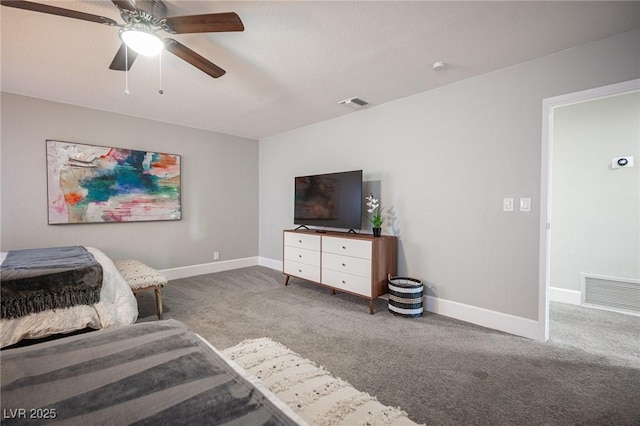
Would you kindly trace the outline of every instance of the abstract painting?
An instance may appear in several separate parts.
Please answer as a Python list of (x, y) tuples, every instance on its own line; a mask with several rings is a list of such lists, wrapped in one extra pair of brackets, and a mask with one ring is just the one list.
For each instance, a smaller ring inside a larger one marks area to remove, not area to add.
[(181, 220), (181, 164), (179, 155), (98, 146), (51, 140), (47, 140), (48, 218), (49, 224), (59, 224), (175, 220)]

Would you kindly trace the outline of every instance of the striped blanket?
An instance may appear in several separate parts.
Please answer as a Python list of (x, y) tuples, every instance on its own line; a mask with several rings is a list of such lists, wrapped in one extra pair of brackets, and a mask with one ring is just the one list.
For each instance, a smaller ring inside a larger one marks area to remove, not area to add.
[(304, 423), (291, 410), (234, 363), (222, 355), (205, 341), (175, 320), (163, 321), (111, 328), (25, 347), (2, 351), (1, 378), (3, 424), (41, 424), (43, 419), (60, 424), (86, 425), (147, 424), (152, 425), (177, 424), (292, 425)]

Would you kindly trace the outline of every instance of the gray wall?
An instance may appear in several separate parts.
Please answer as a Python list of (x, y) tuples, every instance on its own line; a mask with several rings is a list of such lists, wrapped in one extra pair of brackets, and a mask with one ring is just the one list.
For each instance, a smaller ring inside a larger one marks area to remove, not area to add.
[[(400, 273), (423, 279), (433, 295), (452, 301), (533, 320), (538, 318), (539, 270), (542, 100), (546, 98), (633, 79), (640, 77), (640, 29), (629, 33), (592, 43), (447, 86), (275, 136), (260, 141), (260, 255), (275, 260), (282, 260), (282, 230), (293, 227), (293, 179), (295, 175), (363, 168), (366, 181), (379, 182), (381, 203), (392, 214), (382, 231), (400, 236)], [(502, 212), (503, 197), (532, 197), (532, 213)]]
[[(612, 277), (640, 279), (640, 91), (562, 107), (554, 109), (552, 152), (552, 171), (551, 286), (571, 290), (580, 290), (580, 273), (586, 273)], [(610, 164), (613, 157), (634, 156), (634, 167), (613, 169)]]
[[(0, 247), (2, 251), (23, 248), (78, 244), (98, 247), (114, 258), (136, 258), (160, 269), (213, 262), (213, 251), (220, 251), (220, 260), (258, 256), (258, 142), (253, 140), (36, 99), (2, 92), (1, 103), (1, 180), (2, 187)], [(66, 225), (47, 225), (45, 139), (181, 154), (182, 157), (182, 221)]]

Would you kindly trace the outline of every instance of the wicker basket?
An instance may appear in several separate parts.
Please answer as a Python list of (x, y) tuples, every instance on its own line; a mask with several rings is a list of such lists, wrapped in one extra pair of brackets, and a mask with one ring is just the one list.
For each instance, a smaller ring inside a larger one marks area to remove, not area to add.
[(389, 298), (388, 307), (389, 311), (395, 315), (414, 318), (422, 316), (424, 308), (423, 301), (424, 287), (422, 281), (414, 278), (402, 277), (397, 276), (388, 278), (388, 288)]

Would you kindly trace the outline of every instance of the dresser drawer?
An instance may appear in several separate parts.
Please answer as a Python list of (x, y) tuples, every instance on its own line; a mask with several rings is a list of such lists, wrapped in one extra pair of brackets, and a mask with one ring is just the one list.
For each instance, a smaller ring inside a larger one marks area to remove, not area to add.
[(299, 262), (289, 260), (285, 259), (284, 262), (283, 271), (285, 274), (294, 276), (308, 280), (316, 282), (320, 282), (320, 267), (306, 264)]
[(284, 246), (284, 259), (298, 262), (310, 265), (316, 266), (320, 266), (320, 252), (318, 251), (295, 247), (289, 246)]
[(322, 242), (322, 250), (325, 252), (362, 258), (367, 259), (371, 259), (371, 255), (372, 249), (370, 241), (356, 239), (354, 238), (326, 237), (323, 237)]
[(329, 269), (323, 269), (322, 279), (322, 283), (333, 287), (368, 297), (371, 297), (372, 286), (370, 278), (350, 274)]
[(297, 247), (312, 250), (320, 251), (321, 243), (321, 237), (317, 235), (312, 235), (300, 233), (290, 232), (284, 232), (284, 245), (286, 246)]
[(343, 272), (368, 278), (369, 279), (371, 275), (371, 261), (368, 259), (339, 255), (332, 253), (326, 253), (322, 252), (322, 268), (331, 269), (335, 271)]

